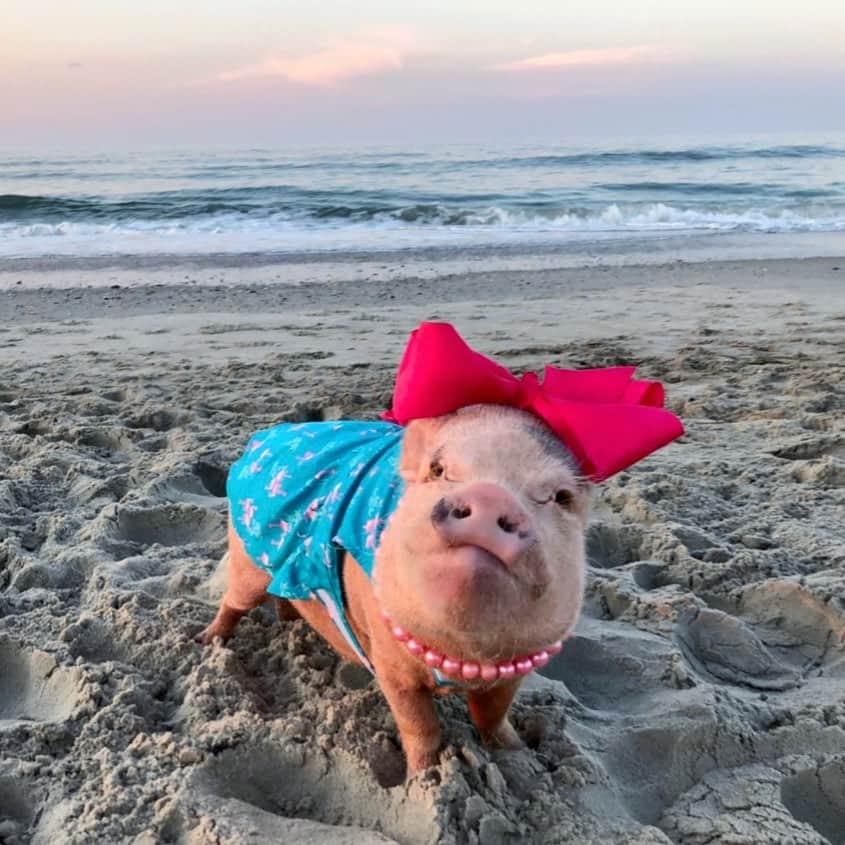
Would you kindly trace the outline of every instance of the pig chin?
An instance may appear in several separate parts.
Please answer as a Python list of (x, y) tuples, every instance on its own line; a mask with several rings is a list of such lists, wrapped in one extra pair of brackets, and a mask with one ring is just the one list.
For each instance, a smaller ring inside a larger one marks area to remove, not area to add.
[(542, 648), (559, 638), (563, 627), (555, 612), (548, 613), (545, 566), (539, 556), (527, 555), (527, 559), (509, 567), (489, 552), (477, 546), (464, 545), (414, 551), (407, 549), (408, 558), (402, 563), (394, 558), (390, 563), (399, 566), (390, 573), (383, 571), (379, 591), (383, 607), (398, 623), (430, 645), (466, 659), (497, 659)]

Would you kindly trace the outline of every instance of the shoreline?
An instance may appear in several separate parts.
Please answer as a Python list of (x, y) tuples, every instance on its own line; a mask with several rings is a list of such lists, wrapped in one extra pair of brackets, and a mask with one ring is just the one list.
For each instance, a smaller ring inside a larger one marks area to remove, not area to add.
[(560, 243), (436, 246), (373, 251), (299, 252), (253, 252), (122, 254), (91, 256), (62, 255), (0, 258), (0, 291), (22, 287), (76, 288), (82, 286), (109, 287), (117, 283), (123, 287), (174, 283), (173, 274), (181, 273), (182, 280), (198, 286), (271, 283), (289, 285), (378, 280), (396, 282), (480, 273), (513, 272), (551, 272), (752, 262), (835, 260), (843, 266), (845, 251), (845, 233), (778, 233), (769, 235), (714, 232), (668, 233), (655, 235), (609, 233), (605, 238), (572, 240)]
[(273, 279), (274, 264), (253, 268), (232, 267), (227, 284), (201, 283), (196, 277), (201, 271), (186, 274), (181, 266), (170, 266), (152, 281), (127, 285), (125, 279), (106, 269), (91, 270), (86, 276), (86, 283), (71, 287), (31, 286), (22, 283), (4, 288), (0, 268), (0, 301), (6, 306), (5, 325), (75, 319), (93, 319), (124, 314), (134, 316), (177, 312), (185, 308), (196, 312), (287, 313), (305, 310), (316, 305), (349, 308), (375, 302), (386, 304), (442, 305), (461, 302), (495, 301), (579, 294), (633, 288), (690, 287), (725, 282), (737, 290), (758, 291), (769, 289), (787, 291), (833, 307), (845, 294), (845, 255), (823, 258), (733, 260), (687, 263), (681, 261), (656, 265), (599, 266), (518, 271), (494, 269), (456, 274), (446, 273), (429, 278), (412, 276), (398, 280), (378, 278), (284, 284)]
[(24, 368), (70, 356), (85, 356), (93, 361), (120, 357), (147, 366), (178, 360), (193, 365), (238, 361), (256, 364), (281, 351), (319, 358), (327, 368), (393, 359), (398, 338), (425, 320), (453, 321), (472, 342), (496, 341), (494, 348), (561, 348), (561, 344), (586, 339), (598, 342), (625, 335), (631, 360), (643, 360), (659, 349), (664, 355), (683, 347), (687, 335), (706, 329), (739, 339), (752, 337), (764, 329), (792, 333), (805, 320), (839, 320), (845, 312), (845, 257), (834, 259), (796, 259), (773, 261), (736, 261), (522, 271), (498, 270), (398, 280), (381, 278), (279, 284), (272, 268), (227, 271), (228, 284), (201, 285), (182, 268), (163, 271), (159, 282), (125, 286), (98, 271), (87, 275), (88, 286), (27, 288), (22, 285), (0, 292), (0, 302), (5, 318), (0, 328), (0, 350), (8, 362)]

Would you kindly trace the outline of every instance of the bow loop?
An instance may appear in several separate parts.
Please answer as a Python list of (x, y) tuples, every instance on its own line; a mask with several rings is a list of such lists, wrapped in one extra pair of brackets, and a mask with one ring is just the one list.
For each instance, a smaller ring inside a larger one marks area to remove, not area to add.
[(473, 404), (501, 404), (521, 408), (542, 419), (574, 455), (584, 476), (599, 482), (635, 463), (683, 434), (683, 426), (676, 416), (663, 408), (664, 392), (661, 383), (634, 380), (635, 366), (577, 370), (546, 367), (542, 384), (536, 373), (527, 372), (518, 380), (509, 370), (471, 349), (449, 323), (423, 323), (412, 333), (398, 370), (391, 411), (383, 413), (382, 418), (405, 425), (412, 419), (441, 416)]

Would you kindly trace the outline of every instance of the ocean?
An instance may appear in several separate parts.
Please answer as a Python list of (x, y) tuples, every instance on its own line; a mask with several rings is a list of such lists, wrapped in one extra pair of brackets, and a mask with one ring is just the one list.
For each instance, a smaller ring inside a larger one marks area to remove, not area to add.
[(0, 154), (0, 259), (163, 255), (388, 253), (397, 250), (571, 249), (592, 254), (609, 245), (619, 253), (627, 242), (682, 245), (706, 234), (710, 247), (740, 238), (747, 252), (765, 254), (776, 236), (816, 235), (845, 252), (845, 139), (827, 139), (806, 143), (768, 143), (592, 145), (449, 146), (414, 149), (379, 148), (302, 150), (253, 149), (71, 155)]

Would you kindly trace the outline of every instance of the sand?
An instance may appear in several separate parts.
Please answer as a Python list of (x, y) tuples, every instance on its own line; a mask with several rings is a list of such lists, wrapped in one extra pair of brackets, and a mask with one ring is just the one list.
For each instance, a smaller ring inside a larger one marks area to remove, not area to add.
[[(77, 267), (77, 283), (58, 290), (31, 288), (56, 281), (47, 268), (0, 272), (0, 513), (0, 843), (378, 843), (816, 843), (845, 843), (845, 259), (490, 272), (421, 278), (279, 285), (272, 265), (213, 270), (184, 263), (156, 271), (158, 285), (142, 285), (143, 268)], [(523, 688), (512, 714), (526, 750), (493, 753), (480, 746), (458, 697), (439, 703), (447, 742), (439, 766), (405, 786), (396, 729), (376, 685), (364, 672), (340, 661), (302, 622), (278, 623), (268, 607), (251, 613), (227, 647), (200, 648), (191, 638), (212, 616), (224, 543), (226, 470), (255, 428), (282, 420), (370, 418), (384, 407), (407, 332), (422, 318), (451, 319), (472, 344), (515, 369), (639, 362), (641, 375), (665, 381), (671, 406), (687, 423), (685, 438), (597, 489), (588, 545), (590, 573), (584, 617), (563, 653)]]

